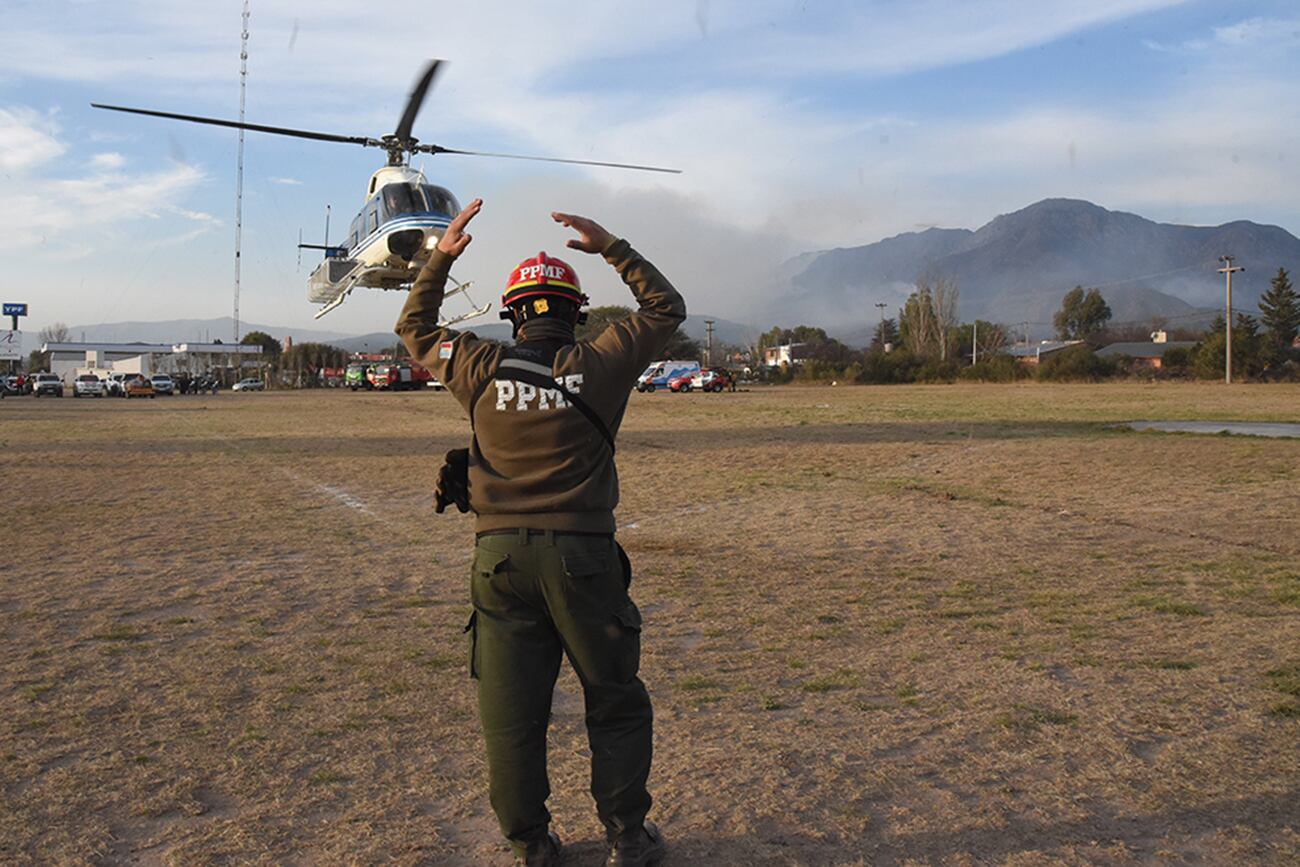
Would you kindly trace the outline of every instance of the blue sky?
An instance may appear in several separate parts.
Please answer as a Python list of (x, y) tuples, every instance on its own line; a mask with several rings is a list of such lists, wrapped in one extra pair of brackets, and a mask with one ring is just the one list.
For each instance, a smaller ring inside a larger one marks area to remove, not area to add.
[[(486, 202), (473, 245), (456, 270), (492, 297), (515, 261), (562, 245), (565, 235), (545, 218), (552, 208), (586, 212), (643, 249), (687, 294), (693, 309), (742, 321), (781, 260), (804, 250), (862, 244), (931, 225), (972, 227), (1046, 197), (1070, 196), (1164, 221), (1209, 224), (1249, 218), (1300, 233), (1300, 11), (1294, 2), (1205, 2), (1170, 0), (904, 0), (805, 3), (770, 0), (584, 4), (486, 2), (413, 6), (388, 0), (252, 0), (248, 120), (356, 135), (381, 135), (394, 127), (413, 78), (429, 57), (449, 60), (414, 129), (418, 138), (452, 147), (671, 165), (685, 172), (672, 177), (449, 156), (420, 161), (432, 181)], [(230, 131), (93, 111), (91, 100), (230, 118), (238, 115), (239, 2), (5, 0), (0, 46), (0, 249), (7, 261), (3, 299), (31, 303), (30, 332), (47, 324), (228, 316), (232, 307), (235, 135)], [(401, 293), (366, 292), (314, 324), (304, 285), (315, 257), (295, 251), (299, 231), (319, 242), (327, 202), (338, 241), (382, 155), (372, 150), (249, 134), (246, 146), (242, 319), (355, 333), (390, 328)], [(575, 261), (596, 303), (626, 302), (622, 286), (598, 261)]]

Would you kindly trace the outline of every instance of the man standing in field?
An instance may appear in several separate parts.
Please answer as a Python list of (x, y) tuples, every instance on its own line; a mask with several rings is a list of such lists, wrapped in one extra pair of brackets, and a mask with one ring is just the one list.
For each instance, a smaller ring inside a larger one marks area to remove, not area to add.
[(501, 302), (515, 329), (516, 345), (507, 348), (437, 324), (449, 268), (472, 240), (464, 230), (483, 205), (475, 199), (451, 222), (414, 284), (395, 329), (415, 360), (430, 370), (468, 411), (474, 436), (467, 457), (467, 485), (455, 470), (457, 453), (451, 453), (439, 483), (439, 511), (450, 501), (476, 512), (476, 541), (471, 570), (470, 669), (476, 680), (489, 769), (491, 803), (519, 865), (554, 865), (560, 862), (560, 840), (549, 829), (546, 739), (553, 691), (563, 653), (582, 681), (592, 762), (591, 790), (610, 845), (609, 865), (649, 865), (660, 861), (666, 847), (657, 829), (645, 819), (652, 801), (646, 787), (651, 762), (652, 716), (649, 695), (639, 677), (641, 615), (627, 593), (631, 568), (614, 538), (618, 485), (613, 446), (636, 377), (662, 350), (686, 314), (683, 299), (659, 271), (632, 248), (588, 218), (554, 212), (553, 219), (578, 233), (568, 248), (605, 257), (632, 290), (640, 309), (589, 340), (577, 343), (574, 330), (587, 299), (571, 266), (544, 253), (521, 263), (510, 276)]

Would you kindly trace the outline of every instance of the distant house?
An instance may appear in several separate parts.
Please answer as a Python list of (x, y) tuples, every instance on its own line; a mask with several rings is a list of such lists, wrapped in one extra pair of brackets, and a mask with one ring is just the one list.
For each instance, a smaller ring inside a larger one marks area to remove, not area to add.
[(1080, 340), (1057, 341), (1043, 340), (1036, 344), (1017, 344), (1007, 347), (1005, 352), (1014, 358), (1019, 363), (1029, 365), (1037, 365), (1051, 355), (1084, 342)]
[(1157, 331), (1152, 333), (1152, 342), (1124, 342), (1111, 344), (1097, 351), (1097, 356), (1106, 358), (1125, 357), (1132, 358), (1137, 365), (1160, 370), (1164, 364), (1164, 356), (1169, 350), (1177, 348), (1190, 349), (1198, 344), (1194, 341), (1168, 341), (1166, 331)]
[(764, 348), (764, 364), (769, 367), (781, 367), (800, 364), (807, 358), (808, 346), (804, 343), (791, 343)]

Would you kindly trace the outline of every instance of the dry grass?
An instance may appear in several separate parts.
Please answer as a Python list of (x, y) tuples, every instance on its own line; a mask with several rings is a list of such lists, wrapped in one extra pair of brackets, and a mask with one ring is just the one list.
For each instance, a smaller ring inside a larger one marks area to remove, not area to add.
[[(1300, 496), (1300, 441), (1112, 432), (1105, 422), (1137, 418), (1295, 420), (1300, 390), (1292, 386), (1025, 386), (770, 389), (732, 395), (634, 395), (620, 444), (622, 538), (637, 568), (634, 592), (646, 616), (644, 675), (656, 702), (655, 814), (674, 846), (670, 864), (1282, 864), (1300, 859), (1296, 806), (1300, 793)], [(7, 400), (0, 404), (0, 468), (8, 496), (0, 628), (0, 861), (84, 863), (318, 863), (481, 864), (507, 861), (487, 804), (473, 693), (463, 665), (470, 519), (433, 515), (431, 486), (439, 455), (467, 438), (463, 415), (446, 394), (372, 395), (331, 392), (126, 401)], [(579, 694), (567, 673), (556, 702), (551, 750), (556, 829), (577, 844), (571, 864), (600, 862)]]

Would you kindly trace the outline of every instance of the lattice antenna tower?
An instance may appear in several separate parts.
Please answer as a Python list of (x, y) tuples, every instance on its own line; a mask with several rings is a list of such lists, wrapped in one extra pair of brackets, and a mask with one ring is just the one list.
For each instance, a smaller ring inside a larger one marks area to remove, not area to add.
[(234, 328), (234, 344), (238, 347), (240, 340), (240, 320), (239, 305), (241, 282), (242, 208), (242, 194), (244, 163), (244, 147), (245, 131), (242, 126), (245, 121), (247, 68), (250, 8), (250, 0), (244, 0), (242, 14), (240, 65), (240, 86), (239, 119), (241, 126), (239, 130), (237, 152), (236, 198), (235, 223), (235, 273), (233, 310)]

